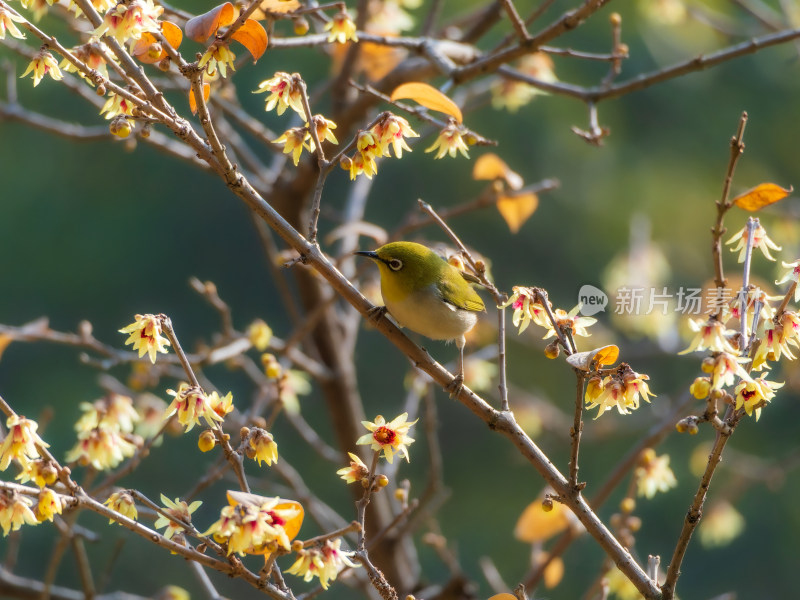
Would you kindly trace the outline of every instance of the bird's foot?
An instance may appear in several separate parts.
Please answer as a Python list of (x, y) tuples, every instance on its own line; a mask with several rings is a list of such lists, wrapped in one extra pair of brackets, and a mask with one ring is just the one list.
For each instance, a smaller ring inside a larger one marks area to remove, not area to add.
[(384, 317), (387, 312), (387, 306), (372, 306), (367, 312), (370, 319), (376, 323)]
[(451, 382), (444, 388), (449, 394), (449, 398), (456, 398), (459, 394), (464, 386), (464, 379), (463, 374), (457, 374)]

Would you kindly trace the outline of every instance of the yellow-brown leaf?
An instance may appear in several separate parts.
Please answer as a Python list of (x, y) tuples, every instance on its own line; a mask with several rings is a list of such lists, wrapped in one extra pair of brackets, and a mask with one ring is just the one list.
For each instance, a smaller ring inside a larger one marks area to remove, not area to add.
[(494, 595), (487, 600), (517, 600), (516, 596), (512, 594), (508, 593), (501, 593)]
[[(190, 89), (189, 95), (189, 99), (190, 109), (193, 115), (197, 113), (197, 102), (194, 94), (194, 90)], [(210, 85), (207, 83), (203, 83), (203, 97), (204, 101), (207, 101), (210, 95)]]
[(0, 334), (0, 358), (2, 358), (3, 353), (13, 340), (11, 336), (7, 334)]
[(748, 191), (734, 198), (733, 202), (739, 207), (745, 210), (753, 212), (772, 204), (781, 200), (793, 192), (793, 188), (785, 189), (773, 183), (763, 183)]
[(280, 0), (264, 0), (252, 14), (252, 17), (257, 20), (264, 20), (266, 17), (266, 13), (271, 13), (282, 14), (291, 12), (301, 7), (301, 4), (296, 0), (290, 0), (286, 1)]
[[(152, 45), (159, 42), (152, 33), (147, 32), (143, 32), (140, 38), (134, 46), (132, 53), (140, 62), (147, 64), (154, 64), (159, 62), (168, 56), (166, 50), (162, 49), (158, 55), (149, 53)], [(178, 49), (182, 41), (183, 34), (180, 28), (176, 25), (164, 20), (161, 24), (161, 32), (166, 40), (174, 49)]]
[(204, 43), (222, 27), (232, 24), (238, 16), (238, 10), (229, 1), (215, 7), (209, 11), (188, 20), (185, 26), (186, 35), (191, 39), (200, 43)]
[(497, 202), (497, 208), (509, 227), (511, 233), (517, 233), (521, 227), (535, 211), (538, 206), (538, 196), (534, 193), (529, 192), (512, 196), (505, 195), (501, 195)]
[(182, 30), (176, 25), (168, 21), (161, 21), (161, 31), (164, 37), (173, 49), (178, 50), (182, 42), (183, 34)]
[(463, 118), (460, 108), (449, 98), (441, 92), (428, 84), (420, 82), (410, 82), (399, 86), (391, 93), (391, 101), (406, 99), (411, 99), (428, 108), (449, 115), (456, 119), (459, 123), (463, 123)]
[(565, 508), (558, 502), (554, 502), (552, 508), (548, 513), (542, 509), (542, 500), (538, 499), (527, 506), (520, 517), (515, 527), (514, 536), (519, 540), (530, 543), (541, 542), (546, 540), (559, 533), (568, 527), (569, 521)]
[(505, 180), (509, 188), (513, 190), (518, 190), (523, 186), (524, 182), (521, 176), (509, 168), (507, 164), (494, 153), (486, 153), (479, 157), (476, 161), (473, 168), (473, 179), (478, 180), (492, 180), (501, 179)]
[(545, 586), (546, 588), (551, 589), (557, 586), (563, 578), (565, 568), (563, 560), (559, 557), (555, 557), (550, 562), (545, 569), (543, 575)]
[(243, 45), (250, 53), (256, 62), (263, 54), (266, 50), (268, 43), (268, 36), (263, 26), (254, 19), (247, 19), (242, 26), (233, 33), (232, 38)]

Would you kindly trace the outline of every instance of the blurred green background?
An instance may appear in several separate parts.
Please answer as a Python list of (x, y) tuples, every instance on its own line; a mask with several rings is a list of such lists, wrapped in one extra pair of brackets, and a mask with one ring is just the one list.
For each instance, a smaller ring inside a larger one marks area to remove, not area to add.
[[(749, 113), (745, 151), (733, 183), (734, 194), (768, 180), (787, 187), (797, 182), (799, 47), (790, 43), (599, 104), (600, 124), (612, 130), (603, 148), (589, 146), (569, 129), (588, 126), (586, 106), (569, 98), (541, 95), (514, 115), (483, 105), (466, 117), (468, 126), (501, 143), (495, 151), (529, 183), (557, 177), (562, 187), (541, 196), (538, 212), (513, 236), (493, 208), (453, 219), (451, 224), (466, 243), (489, 258), (498, 286), (542, 285), (557, 306), (570, 310), (583, 283), (604, 287), (607, 265), (628, 251), (632, 218), (649, 225), (649, 240), (670, 266), (660, 283), (670, 288), (701, 287), (712, 274), (709, 233), (729, 156), (729, 142), (743, 110)], [(46, 314), (55, 330), (74, 330), (82, 319), (90, 320), (99, 339), (122, 348), (123, 338), (116, 331), (142, 312), (169, 313), (184, 346), (192, 347), (218, 329), (217, 314), (186, 284), (190, 276), (213, 281), (232, 308), (236, 327), (243, 330), (256, 316), (265, 319), (281, 337), (290, 333), (247, 209), (215, 178), (139, 144), (134, 151), (115, 141), (80, 144), (0, 120), (0, 175), (4, 184), (0, 206), (0, 322), (17, 326)], [(491, 594), (477, 567), (480, 556), (490, 556), (512, 588), (527, 570), (529, 547), (511, 537), (517, 517), (542, 489), (542, 481), (503, 439), (490, 433), (465, 410), (439, 393), (441, 443), (445, 454), (445, 483), (453, 491), (440, 516), (442, 532), (452, 542), (469, 576), (481, 582), (480, 598)], [(725, 547), (706, 549), (693, 539), (677, 589), (683, 600), (706, 599), (733, 590), (739, 598), (789, 598), (796, 590), (799, 478), (789, 469), (785, 478), (749, 484), (731, 500), (747, 520), (744, 532)], [(616, 331), (610, 310), (599, 315), (596, 340), (581, 340), (581, 348), (615, 342), (636, 371), (649, 374), (656, 399), (628, 418), (610, 412), (597, 422), (587, 414), (580, 470), (588, 495), (632, 444), (680, 399), (699, 370), (699, 356), (677, 357), (674, 352), (689, 343), (674, 336), (663, 345)], [(34, 418), (48, 405), (56, 411), (45, 435), (61, 458), (72, 444), (79, 403), (100, 397), (96, 370), (79, 363), (77, 350), (44, 344), (12, 344), (0, 360), (0, 392), (18, 411)], [(418, 140), (411, 155), (381, 163), (365, 218), (389, 230), (423, 198), (439, 209), (478, 196), (484, 185), (471, 179), (472, 160), (488, 150), (473, 147), (470, 159), (434, 160), (422, 151), (433, 139)], [(623, 40), (631, 47), (620, 80), (743, 40), (710, 33), (695, 21), (669, 25), (644, 16), (643, 2), (611, 3), (623, 16)], [(725, 494), (732, 473), (754, 460), (775, 463), (797, 451), (797, 378), (785, 364), (771, 379), (788, 382), (758, 421), (745, 419), (712, 486), (711, 501)], [(636, 507), (644, 523), (635, 548), (640, 557), (658, 553), (666, 566), (698, 479), (689, 473), (688, 457), (714, 434), (704, 427), (697, 437), (672, 435), (659, 450), (669, 452), (679, 486)], [(147, 545), (87, 514), (80, 522), (105, 533), (103, 541), (90, 547), (100, 569), (116, 538), (126, 538), (111, 586), (147, 596), (168, 582), (201, 594), (182, 558), (160, 556), (151, 562)], [(566, 364), (545, 360), (538, 330), (520, 338), (509, 333), (509, 376), (516, 387), (569, 413), (573, 402), (573, 378)], [(356, 358), (368, 415), (400, 413), (407, 361), (375, 331), (362, 332)], [(161, 492), (172, 498), (186, 492), (210, 458), (198, 455), (195, 437), (170, 438), (152, 454), (133, 483), (154, 499)], [(288, 122), (262, 110), (263, 97), (248, 93), (277, 70), (299, 71), (312, 87), (326, 77), (330, 63), (315, 51), (272, 51), (237, 74), (242, 103), (277, 132)], [(348, 520), (353, 516), (347, 493), (328, 465), (322, 465), (278, 423), (274, 432), (282, 452)], [(22, 105), (68, 120), (100, 125), (97, 114), (49, 79), (35, 89), (20, 79), (17, 90)], [(537, 592), (539, 597), (579, 598), (601, 569), (602, 551), (585, 535), (565, 555), (567, 576), (557, 589)], [(759, 215), (787, 261), (798, 258), (797, 198), (791, 197)], [(53, 531), (47, 526), (26, 528), (17, 571), (40, 578)], [(558, 40), (556, 45), (597, 52), (608, 52), (610, 33), (602, 11), (588, 25)], [(603, 77), (606, 67), (555, 56), (555, 70), (560, 80), (589, 86)], [(535, 439), (563, 471), (568, 461), (568, 432), (545, 429)], [(745, 24), (747, 34), (760, 31), (740, 11), (723, 1), (690, 4), (694, 9)], [(326, 207), (339, 208), (352, 184), (344, 171), (335, 170), (322, 197)], [(400, 467), (417, 491), (425, 486), (426, 464), (421, 431), (410, 464)], [(246, 401), (249, 390), (244, 379), (220, 367), (208, 373), (219, 387)], [(332, 438), (317, 390), (303, 400), (303, 413), (328, 440)], [(197, 519), (201, 529), (215, 519), (225, 485), (209, 489)], [(256, 597), (256, 591), (212, 575), (223, 593), (235, 598)], [(420, 551), (432, 580), (446, 579), (446, 570), (429, 548)], [(757, 255), (753, 270), (766, 282), (774, 281), (782, 270)], [(454, 359), (455, 348), (429, 342), (428, 349), (441, 361)], [(742, 227), (747, 215), (733, 210), (726, 222), (731, 233)], [(63, 565), (57, 582), (78, 586), (69, 561)], [(478, 2), (445, 3), (445, 14), (461, 13)], [(615, 510), (621, 491), (600, 512), (606, 520)], [(570, 3), (558, 2), (542, 21), (547, 22)], [(420, 233), (430, 240), (444, 240), (432, 227)], [(653, 262), (642, 262), (644, 276), (655, 278)], [(182, 3), (185, 10), (202, 12), (207, 4)], [(0, 48), (0, 60), (24, 65)], [(734, 256), (725, 254), (729, 274), (736, 271)], [(347, 597), (347, 588), (334, 586), (332, 597)], [(178, 110), (187, 110), (184, 98), (173, 97)], [(519, 1), (523, 15), (535, 4)]]

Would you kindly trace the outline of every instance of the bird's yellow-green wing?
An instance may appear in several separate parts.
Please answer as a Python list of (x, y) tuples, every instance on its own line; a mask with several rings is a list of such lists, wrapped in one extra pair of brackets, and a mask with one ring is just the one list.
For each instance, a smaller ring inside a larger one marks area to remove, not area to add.
[(467, 283), (466, 278), (450, 281), (443, 279), (436, 283), (443, 299), (447, 302), (461, 309), (476, 312), (482, 312), (486, 310), (483, 301), (474, 289)]

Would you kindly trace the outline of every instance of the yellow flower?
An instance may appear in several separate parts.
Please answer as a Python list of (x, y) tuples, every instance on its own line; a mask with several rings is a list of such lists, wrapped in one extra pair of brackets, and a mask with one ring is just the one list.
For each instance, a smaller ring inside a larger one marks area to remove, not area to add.
[(744, 518), (731, 504), (723, 500), (716, 503), (704, 514), (698, 530), (701, 544), (707, 548), (727, 545), (743, 531), (745, 524)]
[(203, 68), (207, 66), (206, 71), (209, 76), (214, 76), (218, 68), (221, 77), (225, 78), (227, 74), (227, 69), (229, 66), (231, 70), (235, 71), (234, 61), (236, 56), (229, 48), (227, 44), (220, 45), (212, 44), (203, 55), (198, 63), (198, 68)]
[(607, 583), (609, 592), (615, 596), (619, 600), (641, 600), (642, 596), (638, 590), (625, 574), (624, 574), (617, 568), (615, 567), (606, 573), (604, 578)]
[[(554, 314), (556, 324), (560, 330), (571, 330), (572, 334), (578, 336), (589, 337), (591, 334), (586, 331), (586, 327), (590, 326), (597, 322), (596, 318), (577, 315), (583, 305), (579, 304), (568, 313), (562, 309), (555, 309)], [(544, 326), (548, 328), (548, 331), (542, 339), (546, 339), (555, 336), (555, 330), (548, 320)]]
[(3, 530), (3, 535), (7, 536), (9, 532), (19, 530), (24, 524), (33, 525), (37, 525), (39, 522), (33, 512), (30, 508), (33, 504), (32, 499), (8, 490), (4, 490), (0, 492), (0, 526)]
[(97, 470), (107, 470), (115, 467), (126, 458), (133, 456), (137, 448), (135, 444), (126, 439), (118, 429), (101, 423), (98, 427), (79, 432), (77, 444), (66, 454), (66, 460), (70, 462), (77, 461), (82, 465), (90, 464)]
[[(156, 435), (163, 425), (164, 413), (167, 408), (167, 404), (161, 398), (149, 393), (138, 395), (135, 404), (137, 412), (140, 416), (140, 420), (136, 423), (135, 433), (144, 438), (151, 438)], [(160, 444), (160, 439), (155, 443)]]
[(453, 121), (441, 131), (434, 143), (424, 151), (427, 153), (437, 151), (435, 159), (441, 159), (446, 153), (455, 158), (459, 151), (465, 158), (469, 158), (467, 146), (462, 137), (465, 132), (463, 127)]
[[(326, 118), (321, 115), (313, 115), (312, 121), (316, 129), (317, 136), (321, 143), (325, 141), (329, 141), (335, 144), (339, 143), (333, 132), (331, 131), (337, 127), (335, 122)], [(310, 141), (310, 151), (315, 151), (315, 145), (312, 138)]]
[[(800, 259), (799, 259), (789, 263), (782, 261), (782, 266), (789, 269), (782, 279), (775, 281), (776, 285), (784, 284), (788, 281), (797, 282), (800, 277)], [(795, 290), (794, 297), (794, 301), (796, 302), (800, 301), (800, 285), (798, 285)]]
[[(177, 497), (173, 502), (163, 494), (161, 494), (161, 500), (164, 507), (164, 512), (176, 519), (178, 519), (188, 524), (191, 524), (191, 514), (195, 512), (203, 502), (195, 501), (188, 505)], [(166, 527), (164, 534), (165, 538), (170, 539), (175, 535), (184, 531), (184, 528), (172, 520), (163, 515), (159, 515), (159, 517), (154, 524), (155, 529)]]
[[(132, 520), (137, 520), (138, 514), (133, 497), (126, 491), (118, 491), (111, 494), (104, 504), (116, 512)], [(114, 519), (109, 519), (109, 524), (114, 523)]]
[(750, 381), (742, 381), (735, 387), (736, 409), (740, 410), (743, 406), (749, 417), (755, 411), (757, 422), (760, 417), (761, 408), (774, 397), (775, 391), (784, 385), (784, 383), (770, 382), (761, 377)]
[(410, 461), (407, 446), (415, 441), (408, 436), (408, 429), (418, 421), (407, 422), (408, 413), (403, 413), (387, 424), (383, 416), (377, 416), (374, 422), (362, 421), (362, 425), (371, 431), (357, 440), (357, 445), (370, 445), (371, 449), (377, 451), (382, 451), (384, 456), (391, 465), (395, 451)]
[(121, 96), (111, 92), (100, 112), (101, 115), (105, 113), (105, 119), (109, 120), (119, 115), (132, 115), (132, 110), (134, 106), (131, 102)]
[(284, 154), (292, 153), (293, 162), (296, 167), (299, 163), (300, 157), (303, 149), (306, 148), (311, 152), (311, 147), (305, 143), (306, 139), (310, 140), (310, 135), (305, 127), (295, 127), (286, 131), (278, 138), (273, 143), (284, 145), (283, 150)]
[(305, 122), (306, 118), (305, 112), (302, 101), (302, 94), (300, 86), (295, 80), (300, 76), (296, 73), (291, 75), (284, 72), (276, 72), (272, 78), (261, 82), (254, 93), (271, 92), (267, 98), (265, 110), (270, 111), (277, 106), (277, 111), (278, 115), (282, 115), (288, 106), (298, 113)]
[[(762, 225), (758, 224), (755, 228), (752, 241), (752, 246), (761, 250), (765, 257), (769, 260), (774, 261), (774, 259), (769, 252), (770, 249), (780, 251), (781, 247), (776, 245), (768, 236)], [(738, 241), (737, 246), (731, 249), (732, 252), (739, 252), (738, 261), (740, 263), (744, 262), (745, 257), (747, 250), (747, 243), (748, 237), (746, 225), (730, 239), (726, 243), (726, 245), (731, 244)]]
[(678, 353), (680, 355), (686, 354), (695, 351), (703, 351), (707, 349), (713, 352), (725, 352), (730, 354), (737, 355), (738, 353), (736, 349), (728, 340), (728, 336), (735, 335), (735, 331), (726, 329), (721, 322), (714, 318), (710, 318), (706, 320), (698, 319), (689, 319), (690, 328), (698, 334), (693, 339), (688, 348)]
[(348, 454), (351, 460), (350, 465), (337, 471), (337, 475), (338, 475), (349, 484), (362, 480), (369, 476), (369, 468), (362, 462), (358, 456), (352, 453), (348, 452)]
[(0, 39), (5, 39), (6, 31), (10, 33), (12, 37), (19, 39), (25, 39), (25, 35), (16, 27), (15, 23), (22, 23), (26, 22), (25, 19), (18, 15), (11, 13), (0, 5)]
[(414, 131), (410, 126), (407, 120), (401, 117), (390, 114), (373, 127), (372, 131), (377, 141), (378, 148), (382, 156), (390, 156), (389, 147), (393, 149), (396, 158), (402, 158), (402, 150), (411, 151), (405, 140), (406, 137), (419, 137), (419, 134)]
[[(246, 554), (261, 554), (269, 551), (267, 547), (275, 544), (288, 551), (290, 547), (290, 537), (285, 528), (291, 522), (299, 528), (298, 519), (302, 518), (302, 509), (299, 504), (282, 500), (277, 498), (263, 498), (257, 503), (228, 505), (222, 508), (220, 518), (203, 535), (213, 535), (213, 539), (220, 543), (227, 543), (229, 555), (234, 552), (242, 556)], [(291, 536), (296, 535), (296, 528)]]
[(714, 359), (711, 381), (711, 389), (719, 390), (724, 387), (733, 385), (736, 376), (743, 380), (752, 380), (741, 364), (749, 360), (744, 357), (738, 357), (732, 354), (725, 352), (720, 352)]
[(16, 415), (12, 415), (6, 420), (7, 433), (0, 448), (0, 471), (6, 470), (12, 459), (16, 459), (22, 465), (23, 469), (27, 469), (30, 461), (40, 457), (36, 446), (49, 447), (36, 433), (38, 425), (35, 421)]
[(760, 371), (765, 366), (767, 360), (774, 361), (780, 360), (781, 356), (785, 355), (787, 359), (792, 360), (796, 358), (792, 353), (789, 346), (789, 340), (784, 334), (784, 328), (769, 321), (765, 327), (763, 334), (762, 340), (753, 359), (752, 369)]
[(112, 393), (105, 397), (92, 403), (85, 402), (80, 404), (83, 414), (74, 427), (79, 432), (91, 430), (101, 424), (125, 433), (132, 433), (135, 425), (141, 418), (134, 408), (131, 398), (121, 394)]
[(40, 82), (45, 75), (49, 75), (52, 79), (57, 81), (62, 79), (63, 75), (59, 68), (58, 64), (50, 52), (43, 48), (34, 57), (29, 64), (27, 68), (19, 78), (23, 78), (32, 72), (33, 84), (35, 88)]
[(160, 317), (152, 314), (138, 315), (135, 315), (135, 322), (119, 330), (120, 333), (126, 333), (130, 334), (129, 338), (125, 341), (125, 345), (132, 344), (135, 351), (138, 350), (140, 359), (145, 354), (149, 355), (151, 363), (155, 364), (157, 352), (167, 353), (165, 346), (170, 344), (169, 340), (162, 336), (162, 322)]
[(354, 41), (358, 41), (356, 26), (346, 11), (342, 11), (334, 16), (324, 27), (324, 31), (329, 32), (327, 42), (333, 42), (344, 43), (349, 40)]
[(249, 327), (247, 333), (252, 344), (258, 351), (263, 352), (268, 348), (273, 335), (273, 332), (267, 323), (260, 319), (256, 319)]
[(514, 327), (518, 327), (518, 334), (523, 333), (532, 322), (543, 327), (549, 327), (549, 323), (544, 306), (534, 300), (533, 289), (520, 286), (514, 286), (512, 289), (512, 296), (500, 308), (512, 306), (513, 310), (512, 322)]
[(53, 485), (57, 480), (58, 476), (58, 472), (54, 464), (50, 461), (46, 459), (38, 459), (31, 462), (17, 475), (15, 479), (23, 483), (33, 480), (39, 488), (43, 488), (47, 485)]
[(254, 428), (249, 439), (249, 444), (253, 454), (252, 458), (258, 462), (259, 467), (264, 460), (269, 467), (278, 460), (278, 447), (272, 435), (263, 429), (258, 428)]
[(45, 488), (40, 491), (36, 512), (37, 521), (41, 522), (47, 520), (52, 522), (55, 514), (62, 514), (63, 506), (59, 497), (52, 489)]
[(638, 409), (640, 397), (649, 403), (649, 396), (656, 396), (650, 391), (646, 381), (650, 379), (646, 375), (637, 373), (631, 369), (629, 365), (623, 363), (610, 375), (601, 380), (600, 377), (593, 377), (588, 380), (585, 395), (586, 409), (599, 408), (595, 419), (599, 418), (603, 413), (616, 407), (620, 414), (629, 414), (631, 410)]
[(670, 456), (665, 454), (659, 457), (652, 448), (648, 448), (643, 452), (638, 466), (635, 471), (637, 485), (638, 495), (652, 498), (658, 491), (665, 492), (677, 485), (677, 481), (672, 471), (669, 466)]
[(289, 414), (299, 414), (300, 410), (300, 405), (298, 395), (306, 395), (310, 393), (312, 389), (308, 376), (305, 372), (291, 369), (282, 374), (279, 384), (279, 395), (284, 408)]
[(340, 570), (346, 566), (353, 567), (360, 566), (349, 559), (354, 553), (340, 550), (342, 540), (338, 538), (334, 541), (328, 540), (320, 547), (299, 550), (297, 561), (285, 572), (302, 577), (306, 582), (311, 581), (314, 577), (318, 577), (323, 590), (328, 590), (329, 582), (336, 579)]
[(194, 426), (200, 424), (200, 417), (204, 418), (209, 427), (214, 427), (217, 423), (224, 420), (212, 407), (207, 397), (201, 388), (182, 382), (179, 387), (178, 391), (167, 390), (168, 394), (175, 397), (164, 415), (164, 420), (177, 413), (179, 423), (186, 426), (185, 432), (189, 432)]
[(160, 24), (157, 20), (163, 12), (163, 7), (155, 5), (152, 0), (123, 0), (106, 12), (103, 22), (97, 27), (93, 33), (97, 37), (107, 34), (114, 38), (121, 44), (131, 41), (131, 48), (135, 41), (139, 40), (144, 32), (160, 33)]

